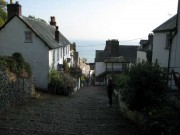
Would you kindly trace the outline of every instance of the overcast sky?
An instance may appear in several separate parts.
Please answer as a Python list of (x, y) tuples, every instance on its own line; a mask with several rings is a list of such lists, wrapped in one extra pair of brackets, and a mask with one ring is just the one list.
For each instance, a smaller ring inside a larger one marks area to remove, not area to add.
[[(55, 16), (56, 18), (57, 25), (59, 25), (60, 30), (66, 37), (72, 41), (81, 39), (96, 40), (119, 39), (117, 40), (122, 41), (130, 40), (143, 37), (147, 37), (150, 32), (155, 28), (168, 19), (173, 15), (177, 13), (177, 6), (178, 0), (18, 0), (22, 7), (22, 14), (25, 16), (33, 15), (38, 18), (42, 18), (49, 23), (50, 19), (50, 16)], [(11, 0), (5, 0), (8, 2)]]

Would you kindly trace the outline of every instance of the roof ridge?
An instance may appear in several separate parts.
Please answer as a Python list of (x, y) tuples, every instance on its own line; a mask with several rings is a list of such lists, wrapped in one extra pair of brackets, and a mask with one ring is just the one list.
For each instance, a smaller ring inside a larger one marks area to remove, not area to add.
[[(164, 22), (153, 30), (153, 32), (157, 32), (170, 30), (174, 30), (176, 27), (177, 14), (175, 14), (175, 15)], [(170, 24), (171, 22), (171, 26)]]

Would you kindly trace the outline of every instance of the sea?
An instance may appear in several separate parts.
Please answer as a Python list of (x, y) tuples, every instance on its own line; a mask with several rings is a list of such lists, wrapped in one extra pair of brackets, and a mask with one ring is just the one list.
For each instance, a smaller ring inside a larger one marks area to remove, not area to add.
[(94, 63), (95, 55), (96, 50), (104, 50), (106, 42), (106, 40), (73, 40), (72, 43), (75, 42), (76, 44), (76, 51), (79, 52), (79, 57), (81, 58), (85, 58), (87, 59), (87, 63)]

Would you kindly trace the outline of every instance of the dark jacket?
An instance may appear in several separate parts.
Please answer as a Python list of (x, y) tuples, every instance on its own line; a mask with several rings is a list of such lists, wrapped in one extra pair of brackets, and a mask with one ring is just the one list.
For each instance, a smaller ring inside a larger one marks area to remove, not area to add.
[(112, 94), (113, 92), (114, 86), (111, 79), (109, 79), (107, 88), (108, 92), (108, 94)]

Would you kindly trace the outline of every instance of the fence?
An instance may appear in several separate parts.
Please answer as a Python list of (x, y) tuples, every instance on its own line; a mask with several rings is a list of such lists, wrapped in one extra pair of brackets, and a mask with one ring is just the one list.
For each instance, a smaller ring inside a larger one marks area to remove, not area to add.
[[(173, 74), (172, 70), (174, 70), (174, 73), (175, 71), (177, 75), (179, 75), (180, 75), (180, 67), (170, 67), (169, 70), (168, 74), (169, 72), (168, 78), (167, 82), (168, 80), (168, 84), (171, 89), (175, 89), (176, 91), (177, 87), (175, 83), (175, 77), (174, 79)], [(179, 78), (180, 76), (178, 76)]]

